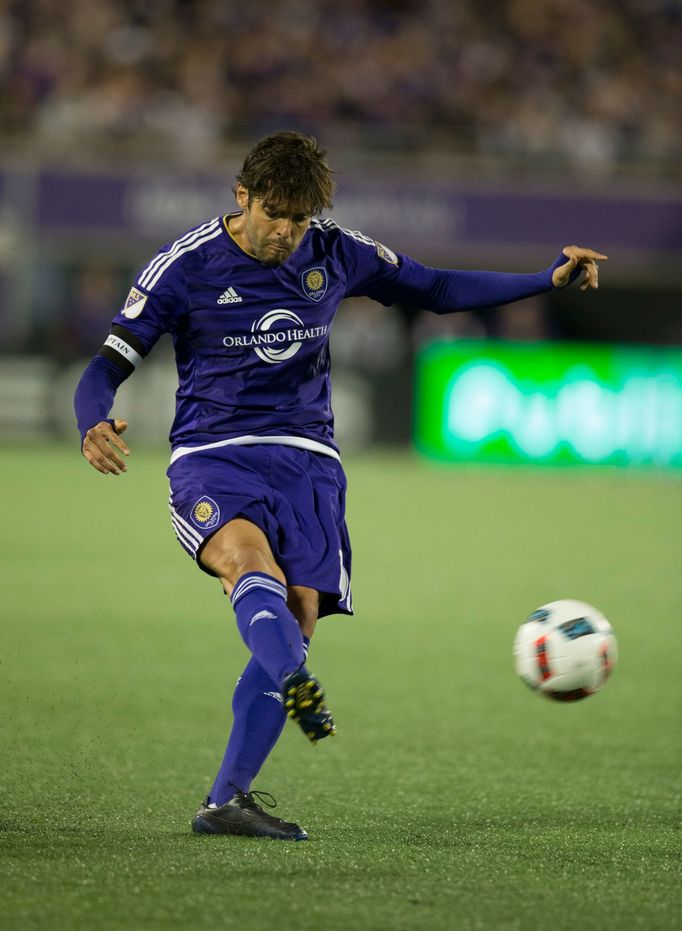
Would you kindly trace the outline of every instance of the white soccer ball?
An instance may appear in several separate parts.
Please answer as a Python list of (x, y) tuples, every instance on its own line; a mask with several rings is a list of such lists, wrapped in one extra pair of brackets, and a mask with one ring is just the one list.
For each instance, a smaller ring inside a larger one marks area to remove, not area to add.
[(574, 600), (560, 600), (542, 606), (532, 613), (519, 628), (514, 641), (514, 660), (517, 673), (528, 686), (550, 698), (560, 701), (576, 701), (587, 697), (597, 691), (605, 684), (617, 660), (617, 642), (610, 624), (599, 610), (588, 604)]

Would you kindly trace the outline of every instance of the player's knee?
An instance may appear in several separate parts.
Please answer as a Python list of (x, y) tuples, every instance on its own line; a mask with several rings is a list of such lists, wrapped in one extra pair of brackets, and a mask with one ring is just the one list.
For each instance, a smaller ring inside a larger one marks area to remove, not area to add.
[(251, 544), (244, 544), (231, 554), (230, 564), (235, 582), (243, 575), (253, 572), (261, 572), (271, 575), (286, 584), (286, 579), (269, 551), (257, 545)]
[(286, 579), (269, 552), (255, 544), (245, 543), (238, 546), (213, 547), (202, 555), (202, 563), (232, 588), (243, 575), (255, 572), (260, 572), (272, 576), (286, 584)]
[(286, 579), (276, 562), (265, 534), (258, 527), (243, 519), (234, 519), (215, 532), (207, 542), (200, 556), (203, 565), (220, 578), (229, 594), (241, 576), (254, 572), (260, 572), (272, 576), (286, 585)]
[(287, 603), (290, 610), (298, 622), (303, 634), (310, 638), (314, 632), (319, 612), (319, 593), (311, 588), (297, 587), (289, 587)]

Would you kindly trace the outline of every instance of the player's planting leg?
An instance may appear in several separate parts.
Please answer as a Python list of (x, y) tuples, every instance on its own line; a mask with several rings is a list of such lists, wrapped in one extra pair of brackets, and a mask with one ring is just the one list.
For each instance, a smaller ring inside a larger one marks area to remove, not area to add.
[[(265, 801), (267, 793), (249, 792), (251, 784), (278, 740), (287, 717), (282, 705), (283, 699), (276, 685), (268, 676), (253, 656), (236, 685), (232, 703), (233, 724), (224, 758), (210, 794), (194, 816), (192, 827), (196, 834), (226, 834), (288, 840), (305, 840), (307, 833), (295, 823), (286, 822), (263, 811), (255, 798)], [(304, 654), (307, 655), (310, 639), (303, 635)]]
[(307, 839), (308, 835), (299, 825), (275, 817), (265, 812), (258, 802), (262, 802), (272, 808), (277, 804), (269, 793), (255, 791), (247, 793), (237, 791), (227, 803), (218, 807), (209, 806), (206, 801), (199, 807), (192, 821), (192, 828), (195, 833), (207, 835), (225, 835), (298, 841)]
[(235, 689), (232, 702), (233, 724), (223, 761), (208, 798), (209, 803), (221, 806), (230, 800), (238, 789), (248, 794), (252, 783), (279, 738), (286, 720), (282, 697), (279, 687), (265, 672), (256, 659), (252, 657), (239, 680)]
[(232, 705), (234, 718), (232, 729), (223, 761), (209, 796), (198, 810), (192, 822), (194, 833), (205, 834), (243, 836), (284, 840), (305, 840), (308, 834), (298, 825), (270, 815), (257, 803), (261, 800), (267, 805), (270, 797), (267, 793), (249, 792), (251, 783), (279, 738), (286, 720), (280, 690), (253, 657), (249, 662), (235, 689)]
[[(248, 794), (254, 779), (277, 742), (287, 718), (283, 705), (283, 697), (277, 685), (265, 672), (253, 656), (238, 681), (232, 699), (233, 723), (224, 757), (207, 801), (209, 805), (221, 806), (232, 799), (237, 789)], [(307, 657), (310, 639), (303, 636), (304, 653)]]

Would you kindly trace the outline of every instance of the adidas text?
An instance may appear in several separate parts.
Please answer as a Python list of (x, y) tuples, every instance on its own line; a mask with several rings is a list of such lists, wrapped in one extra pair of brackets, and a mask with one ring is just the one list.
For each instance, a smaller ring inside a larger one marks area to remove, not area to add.
[(233, 303), (237, 303), (242, 302), (242, 297), (231, 287), (230, 287), (218, 298), (217, 303), (221, 305)]

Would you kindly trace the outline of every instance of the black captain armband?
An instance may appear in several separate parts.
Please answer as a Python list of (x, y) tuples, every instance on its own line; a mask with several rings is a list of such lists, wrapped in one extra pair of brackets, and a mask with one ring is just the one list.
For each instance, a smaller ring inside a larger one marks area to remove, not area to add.
[(146, 355), (145, 349), (140, 339), (133, 334), (126, 328), (118, 324), (114, 324), (109, 335), (98, 354), (121, 368), (126, 375), (130, 375)]

